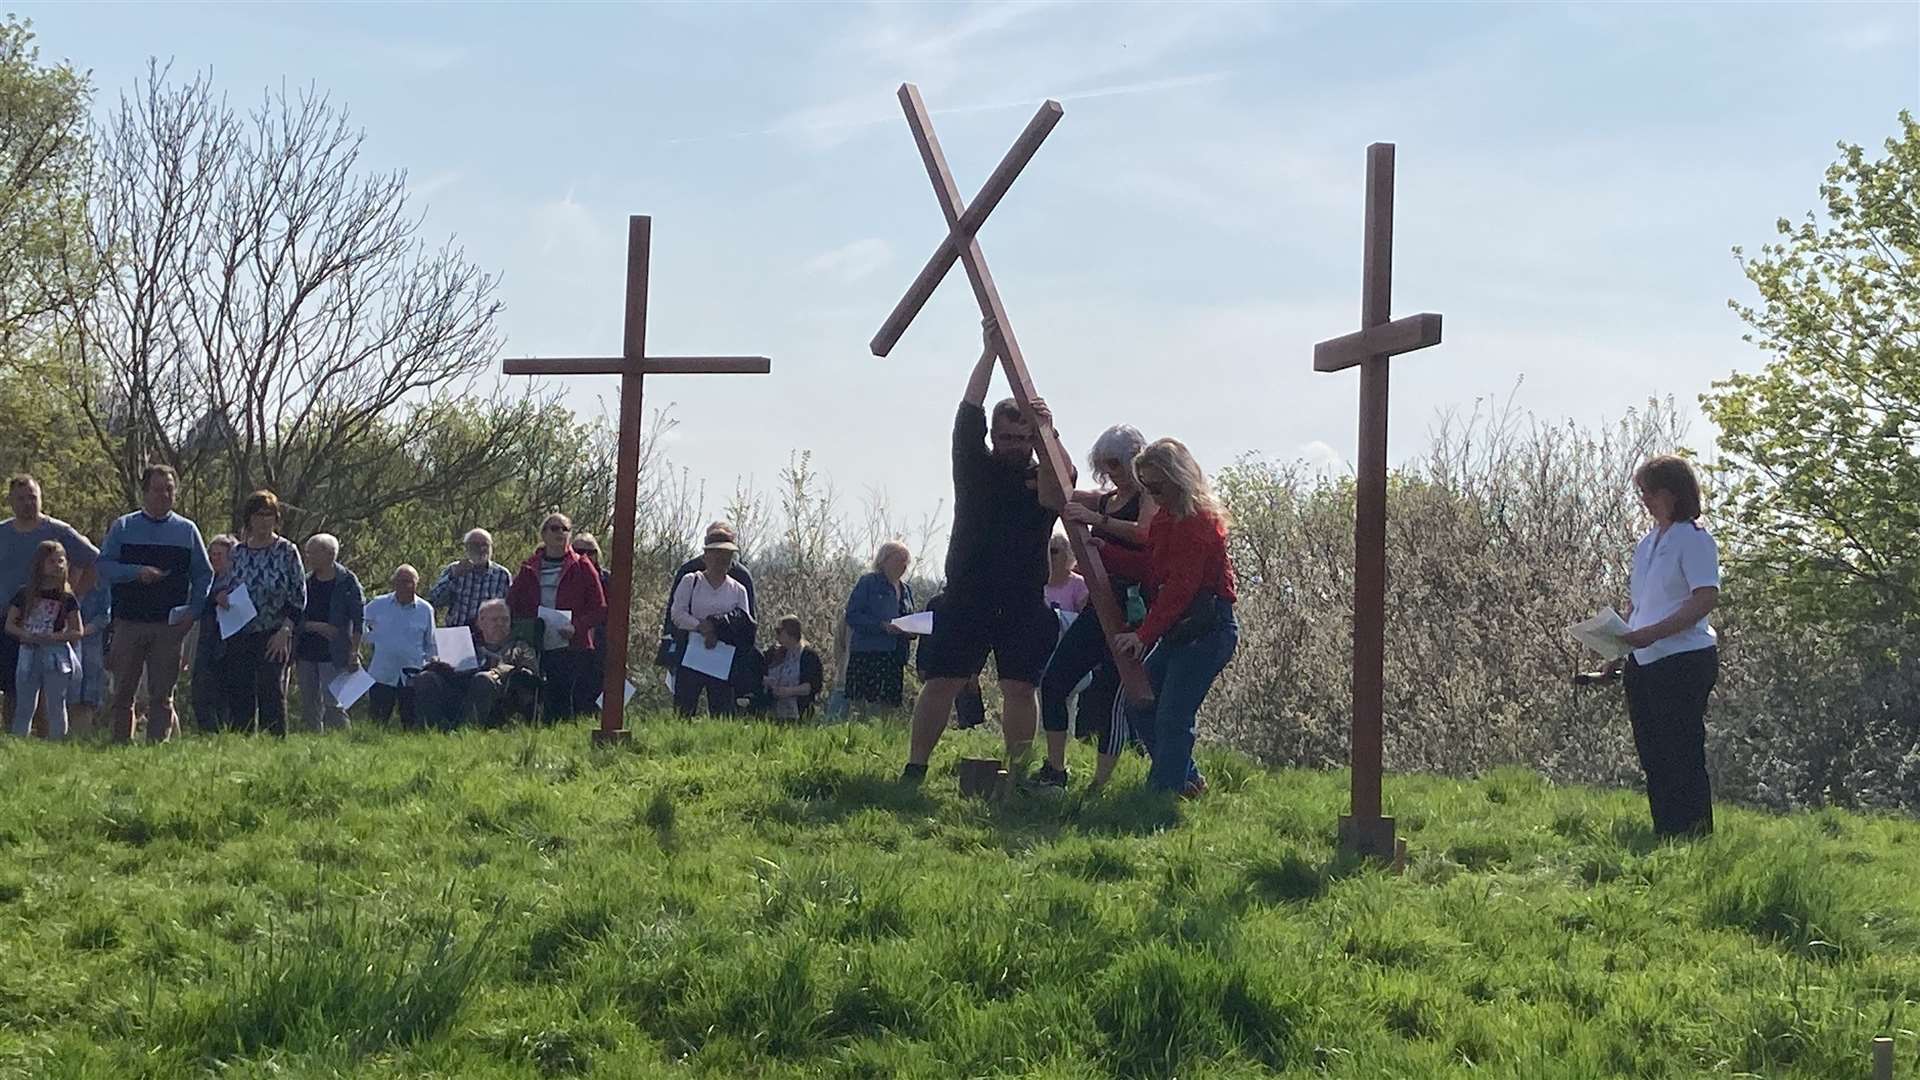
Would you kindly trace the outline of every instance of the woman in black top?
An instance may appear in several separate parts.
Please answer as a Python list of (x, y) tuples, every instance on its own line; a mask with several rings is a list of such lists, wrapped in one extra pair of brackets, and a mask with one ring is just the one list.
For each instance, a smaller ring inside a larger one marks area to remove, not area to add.
[[(1041, 718), (1047, 741), (1047, 760), (1034, 779), (1042, 787), (1063, 788), (1067, 785), (1068, 697), (1090, 673), (1093, 681), (1080, 696), (1079, 725), (1082, 735), (1096, 734), (1099, 757), (1094, 784), (1104, 783), (1127, 740), (1126, 724), (1113, 722), (1119, 697), (1119, 677), (1098, 617), (1090, 610), (1072, 624), (1060, 639), (1040, 686)], [(1088, 526), (1095, 536), (1117, 546), (1145, 550), (1147, 525), (1157, 508), (1138, 482), (1132, 462), (1147, 443), (1142, 433), (1129, 425), (1114, 425), (1098, 438), (1088, 459), (1095, 479), (1108, 486), (1100, 491), (1075, 492), (1064, 513), (1066, 520)], [(1116, 600), (1133, 626), (1145, 612), (1135, 583), (1110, 576)]]

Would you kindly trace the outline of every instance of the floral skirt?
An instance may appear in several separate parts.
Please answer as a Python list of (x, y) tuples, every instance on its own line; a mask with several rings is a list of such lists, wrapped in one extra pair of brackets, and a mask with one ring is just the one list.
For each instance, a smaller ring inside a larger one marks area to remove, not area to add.
[(903, 704), (904, 688), (903, 678), (905, 663), (899, 652), (890, 650), (885, 652), (855, 652), (848, 655), (847, 674), (847, 696), (849, 700), (897, 708)]

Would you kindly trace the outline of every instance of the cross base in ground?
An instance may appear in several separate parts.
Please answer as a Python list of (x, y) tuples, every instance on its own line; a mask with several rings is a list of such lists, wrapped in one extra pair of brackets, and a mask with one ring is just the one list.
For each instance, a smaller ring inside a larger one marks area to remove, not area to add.
[(610, 730), (603, 728), (597, 728), (592, 733), (592, 746), (606, 746), (623, 745), (630, 742), (632, 733), (630, 729), (623, 728)]
[(1342, 852), (1392, 862), (1396, 857), (1395, 818), (1382, 816), (1360, 817), (1343, 814), (1339, 819), (1338, 828), (1339, 847)]

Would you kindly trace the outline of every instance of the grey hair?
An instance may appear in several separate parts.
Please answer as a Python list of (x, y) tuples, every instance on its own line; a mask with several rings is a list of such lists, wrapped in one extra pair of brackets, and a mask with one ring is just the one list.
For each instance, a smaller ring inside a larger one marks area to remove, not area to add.
[(887, 558), (896, 553), (905, 554), (911, 558), (911, 552), (905, 544), (897, 540), (890, 540), (881, 544), (877, 550), (873, 559), (872, 568), (874, 572), (883, 572), (883, 566)]
[(413, 576), (417, 583), (420, 579), (419, 571), (409, 563), (403, 563), (396, 567), (391, 576), (397, 576), (403, 571)]
[(483, 602), (476, 611), (476, 621), (479, 616), (497, 608), (504, 613), (511, 619), (511, 609), (504, 598), (492, 598)]
[(462, 544), (472, 543), (476, 538), (485, 541), (490, 548), (493, 544), (493, 538), (489, 532), (483, 528), (476, 527), (468, 531), (463, 537)]
[(206, 542), (209, 550), (216, 547), (234, 548), (238, 546), (240, 541), (237, 537), (231, 534), (223, 533), (215, 536)]
[(1108, 482), (1113, 479), (1101, 465), (1102, 461), (1116, 459), (1127, 463), (1125, 467), (1131, 472), (1133, 462), (1148, 444), (1142, 432), (1130, 425), (1117, 424), (1104, 431), (1096, 440), (1089, 454), (1089, 465), (1096, 480)]
[(325, 532), (313, 534), (308, 540), (308, 544), (317, 544), (328, 552), (333, 557), (337, 559), (340, 551), (340, 543), (334, 535)]

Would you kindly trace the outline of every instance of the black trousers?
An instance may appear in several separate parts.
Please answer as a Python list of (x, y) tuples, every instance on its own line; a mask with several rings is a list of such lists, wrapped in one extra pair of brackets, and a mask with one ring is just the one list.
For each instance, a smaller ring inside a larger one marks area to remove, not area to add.
[(389, 721), (397, 705), (402, 727), (407, 730), (417, 730), (420, 726), (417, 710), (417, 699), (414, 686), (392, 687), (376, 682), (368, 691), (367, 696), (370, 718), (374, 723), (384, 725)]
[(581, 712), (590, 711), (595, 695), (586, 696), (583, 709), (581, 699), (582, 683), (590, 678), (591, 653), (587, 651), (566, 647), (542, 652), (541, 662), (544, 720), (550, 723), (571, 718)]
[(1706, 764), (1704, 719), (1710, 694), (1718, 679), (1717, 647), (1678, 653), (1644, 666), (1629, 658), (1624, 674), (1629, 716), (1638, 755), (1644, 771), (1654, 831), (1659, 836), (1699, 835), (1712, 832), (1711, 786)]
[(286, 736), (285, 661), (268, 660), (266, 650), (273, 633), (269, 631), (241, 632), (224, 641), (220, 678), (226, 701), (225, 723), (230, 730), (253, 731), (257, 714), (258, 730), (280, 737)]
[(1040, 705), (1042, 726), (1045, 731), (1069, 731), (1068, 700), (1075, 686), (1091, 672), (1095, 678), (1081, 695), (1078, 710), (1080, 734), (1098, 736), (1102, 752), (1113, 753), (1118, 749), (1108, 747), (1114, 703), (1119, 690), (1118, 672), (1111, 657), (1104, 630), (1090, 606), (1067, 629), (1061, 637), (1040, 684)]
[(731, 716), (736, 713), (735, 694), (732, 683), (683, 666), (674, 671), (674, 704), (679, 716), (690, 717), (696, 715), (702, 692), (706, 695), (709, 714), (714, 717)]

